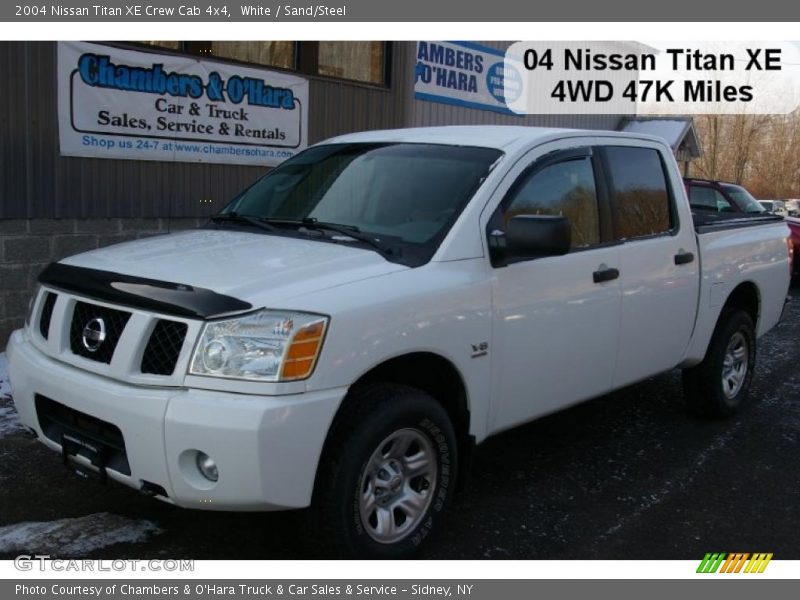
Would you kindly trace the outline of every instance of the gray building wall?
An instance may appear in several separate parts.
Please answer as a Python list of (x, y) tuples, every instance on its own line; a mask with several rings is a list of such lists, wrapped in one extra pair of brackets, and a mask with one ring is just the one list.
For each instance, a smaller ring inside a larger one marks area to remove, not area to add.
[[(137, 238), (195, 226), (224, 206), (236, 193), (265, 172), (263, 167), (63, 157), (59, 155), (55, 42), (0, 42), (0, 81), (9, 82), (0, 98), (0, 301), (0, 350), (12, 330), (23, 325), (27, 304), (41, 269), (48, 263), (79, 252)], [(521, 124), (616, 130), (621, 118), (614, 116), (573, 117), (536, 115), (520, 117), (417, 100), (413, 96), (416, 43), (410, 42), (393, 42), (388, 88), (305, 75), (309, 80), (309, 143), (313, 143), (341, 133), (373, 129), (460, 124)], [(488, 42), (493, 48), (504, 49), (508, 43)]]

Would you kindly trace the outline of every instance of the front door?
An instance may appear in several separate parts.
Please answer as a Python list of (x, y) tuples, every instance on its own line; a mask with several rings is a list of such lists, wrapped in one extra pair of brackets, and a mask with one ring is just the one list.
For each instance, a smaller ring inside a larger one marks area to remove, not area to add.
[(500, 236), (508, 219), (521, 214), (547, 214), (568, 217), (571, 226), (572, 250), (563, 256), (508, 261), (503, 264), (493, 264), (493, 331), (492, 338), (494, 431), (501, 430), (610, 390), (616, 361), (620, 315), (619, 246), (606, 243), (610, 230), (605, 188), (598, 174), (599, 166), (590, 146), (559, 150), (520, 166), (509, 174), (513, 182), (488, 223), (487, 235)]

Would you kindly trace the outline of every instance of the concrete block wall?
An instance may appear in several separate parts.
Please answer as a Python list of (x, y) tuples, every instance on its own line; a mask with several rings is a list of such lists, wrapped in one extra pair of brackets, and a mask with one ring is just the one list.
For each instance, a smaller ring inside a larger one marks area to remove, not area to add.
[(35, 288), (39, 273), (47, 264), (81, 252), (139, 238), (163, 234), (172, 231), (195, 228), (204, 223), (206, 219), (188, 218), (167, 219), (153, 218), (138, 218), (132, 219), (113, 218), (109, 219), (22, 219), (0, 220), (0, 352), (4, 351), (10, 333), (24, 324), (28, 303)]

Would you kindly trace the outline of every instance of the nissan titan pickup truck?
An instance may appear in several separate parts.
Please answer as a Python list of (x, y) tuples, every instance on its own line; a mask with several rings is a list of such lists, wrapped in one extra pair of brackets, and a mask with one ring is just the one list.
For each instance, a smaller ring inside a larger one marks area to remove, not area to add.
[(693, 218), (679, 170), (668, 145), (661, 139), (634, 134), (521, 127), (479, 126), (375, 131), (338, 137), (307, 149), (260, 178), (199, 229), (129, 242), (73, 256), (44, 269), (26, 326), (12, 335), (8, 348), (14, 402), (24, 425), (76, 472), (124, 484), (179, 507), (227, 511), (268, 511), (309, 507), (314, 542), (344, 556), (403, 558), (424, 547), (440, 527), (475, 445), (497, 433), (675, 368), (682, 369), (687, 408), (706, 417), (730, 416), (745, 403), (755, 368), (757, 340), (779, 322), (787, 296), (792, 260), (788, 226), (776, 216), (709, 213)]

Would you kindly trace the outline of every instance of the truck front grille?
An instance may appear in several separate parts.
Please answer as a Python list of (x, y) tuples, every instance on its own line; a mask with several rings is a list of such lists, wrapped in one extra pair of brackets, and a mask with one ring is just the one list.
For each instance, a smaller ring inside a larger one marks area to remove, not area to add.
[(48, 339), (49, 335), (49, 330), (52, 317), (53, 311), (57, 297), (57, 294), (50, 292), (46, 292), (46, 294), (39, 322), (39, 330), (44, 339)]
[(161, 375), (173, 375), (186, 335), (188, 327), (185, 323), (161, 319), (156, 324), (150, 337), (142, 358), (141, 367), (142, 373)]
[[(75, 305), (70, 328), (70, 346), (73, 353), (94, 361), (110, 364), (113, 355), (123, 331), (132, 313), (78, 301)], [(103, 331), (102, 335), (92, 335), (90, 330)]]
[(146, 311), (121, 305), (110, 305), (87, 298), (75, 296), (65, 291), (44, 288), (37, 302), (36, 313), (29, 324), (30, 330), (35, 333), (31, 339), (43, 354), (83, 370), (135, 385), (182, 386), (186, 370), (182, 367), (188, 362), (194, 342), (203, 326), (203, 321)]

